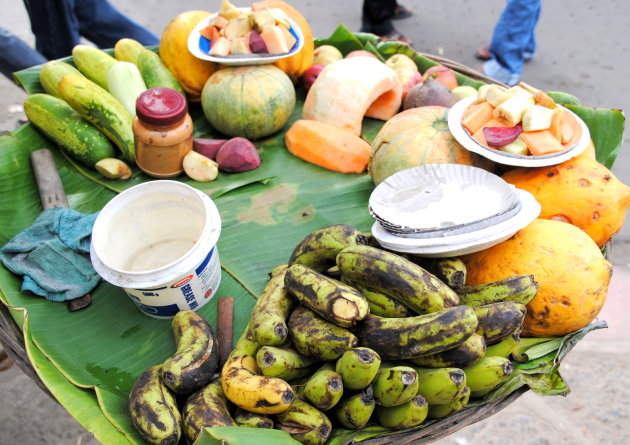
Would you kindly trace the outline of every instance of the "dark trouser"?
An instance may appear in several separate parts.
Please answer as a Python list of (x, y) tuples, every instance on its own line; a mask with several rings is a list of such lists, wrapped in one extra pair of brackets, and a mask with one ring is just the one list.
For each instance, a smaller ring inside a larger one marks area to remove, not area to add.
[(72, 48), (79, 43), (81, 35), (100, 48), (113, 48), (116, 42), (122, 38), (132, 38), (145, 45), (157, 45), (159, 41), (158, 37), (121, 13), (105, 0), (24, 0), (31, 22), (31, 28), (36, 38), (36, 49), (49, 59), (57, 59), (71, 55)]
[(394, 27), (392, 23), (392, 19), (395, 13), (396, 7), (398, 6), (396, 0), (364, 0), (362, 12), (362, 32), (369, 32), (381, 36), (388, 35), (394, 31)]
[(14, 72), (18, 71), (47, 62), (45, 57), (26, 43), (9, 31), (0, 27), (0, 72), (9, 79), (13, 80), (12, 76)]

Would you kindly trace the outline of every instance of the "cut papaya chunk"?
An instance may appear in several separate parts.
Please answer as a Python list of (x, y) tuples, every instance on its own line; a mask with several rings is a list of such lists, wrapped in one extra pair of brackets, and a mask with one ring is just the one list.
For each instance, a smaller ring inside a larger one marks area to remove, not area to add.
[(551, 122), (549, 130), (556, 139), (562, 143), (562, 138), (564, 119), (564, 109), (559, 107), (558, 107), (553, 110), (553, 113), (551, 118)]
[(290, 48), (288, 46), (281, 28), (279, 25), (276, 25), (268, 28), (260, 34), (265, 43), (270, 54), (283, 54), (289, 52)]
[(462, 117), (462, 125), (472, 134), (476, 133), (480, 129), (491, 119), (493, 118), (493, 111), (494, 109), (490, 103), (484, 101), (477, 104), (473, 104), (466, 109)]
[(540, 131), (528, 132), (523, 132), (520, 136), (527, 146), (531, 154), (537, 156), (562, 151), (566, 149), (553, 135), (549, 130), (538, 130)]

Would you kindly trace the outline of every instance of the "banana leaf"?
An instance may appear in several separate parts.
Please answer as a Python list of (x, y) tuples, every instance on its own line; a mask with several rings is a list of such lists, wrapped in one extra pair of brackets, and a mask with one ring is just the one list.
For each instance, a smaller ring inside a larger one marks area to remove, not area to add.
[(291, 437), (288, 433), (279, 430), (235, 427), (214, 427), (204, 429), (193, 445), (299, 445), (300, 443)]

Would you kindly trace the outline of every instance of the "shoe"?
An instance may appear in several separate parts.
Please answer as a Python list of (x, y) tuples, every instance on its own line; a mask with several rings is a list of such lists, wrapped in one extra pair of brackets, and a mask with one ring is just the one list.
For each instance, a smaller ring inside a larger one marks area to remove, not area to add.
[(489, 51), (489, 47), (488, 45), (480, 47), (475, 54), (475, 58), (479, 60), (485, 61), (490, 60), (491, 56)]
[(406, 44), (410, 46), (411, 46), (412, 43), (410, 39), (406, 37), (397, 31), (396, 32), (395, 30), (390, 33), (384, 36), (381, 36), (380, 39), (382, 41), (398, 41)]
[(402, 5), (398, 5), (395, 10), (393, 18), (394, 20), (398, 20), (407, 18), (412, 17), (413, 13), (411, 9)]

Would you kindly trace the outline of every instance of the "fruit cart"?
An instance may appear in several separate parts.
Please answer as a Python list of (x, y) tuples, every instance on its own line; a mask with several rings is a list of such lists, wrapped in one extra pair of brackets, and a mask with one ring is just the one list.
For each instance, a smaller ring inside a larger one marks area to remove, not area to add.
[[(92, 304), (79, 312), (69, 312), (64, 304), (55, 304), (20, 291), (20, 279), (0, 267), (0, 343), (21, 369), (103, 443), (143, 443), (128, 417), (127, 400), (135, 378), (144, 370), (167, 359), (176, 347), (168, 321), (150, 318), (140, 312), (121, 289), (102, 281), (92, 293)], [(343, 222), (368, 232), (374, 220), (367, 210), (367, 203), (374, 186), (369, 175), (342, 175), (304, 162), (288, 153), (284, 144), (284, 136), (290, 125), (301, 117), (305, 94), (298, 86), (297, 105), (287, 124), (280, 132), (255, 142), (263, 160), (260, 168), (239, 174), (222, 174), (215, 182), (201, 183), (183, 178), (177, 179), (208, 194), (220, 209), (223, 229), (217, 246), (221, 255), (222, 281), (217, 297), (230, 296), (235, 298), (234, 338), (238, 338), (248, 324), (250, 312), (267, 281), (269, 272), (277, 265), (286, 263), (295, 245), (307, 234), (321, 227)], [(1, 137), (0, 188), (6, 198), (4, 205), (11, 215), (3, 216), (2, 236), (5, 241), (29, 226), (42, 210), (29, 161), (29, 153), (41, 147), (51, 147), (72, 208), (85, 213), (95, 213), (117, 194), (131, 187), (152, 180), (136, 169), (130, 179), (122, 181), (105, 179), (62, 153), (29, 123), (15, 132)], [(408, 431), (384, 431), (379, 427), (370, 427), (357, 431), (336, 429), (329, 443), (345, 443), (362, 440), (372, 444), (399, 443), (429, 443), (490, 416), (512, 403), (540, 379), (544, 379), (548, 394), (560, 394), (568, 390), (557, 371), (563, 356), (590, 330), (606, 326), (599, 321), (558, 341), (553, 349), (535, 357), (531, 368), (524, 364), (522, 378), (491, 397), (451, 416)], [(457, 72), (460, 84), (476, 86), (493, 81), (458, 63), (434, 56), (416, 53), (404, 44), (393, 42), (377, 42), (372, 35), (351, 34), (341, 26), (330, 38), (319, 42), (339, 45), (346, 52), (355, 49), (368, 49), (386, 56), (401, 52), (411, 56), (423, 70), (434, 64), (444, 64)], [(194, 123), (196, 137), (222, 137), (207, 122), (199, 105), (192, 104), (190, 110)], [(42, 91), (38, 79), (39, 67), (18, 73), (18, 80), (29, 94)], [(370, 142), (381, 128), (383, 121), (364, 119), (361, 136)], [(218, 297), (198, 311), (210, 324), (216, 326)], [(608, 160), (619, 147), (601, 146), (601, 157)], [(586, 120), (590, 111), (585, 109), (584, 116)]]

